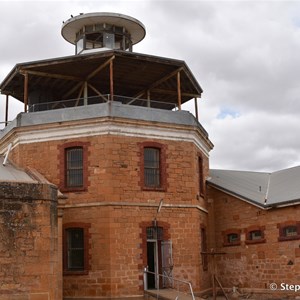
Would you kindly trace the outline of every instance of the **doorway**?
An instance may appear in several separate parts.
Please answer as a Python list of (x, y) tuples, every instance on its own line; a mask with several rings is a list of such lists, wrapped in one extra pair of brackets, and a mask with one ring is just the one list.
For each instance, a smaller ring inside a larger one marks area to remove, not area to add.
[(158, 289), (160, 286), (160, 281), (161, 277), (157, 275), (162, 273), (162, 255), (161, 246), (163, 238), (163, 228), (156, 226), (147, 227), (147, 264), (149, 273), (148, 272), (147, 279), (148, 289)]
[[(157, 277), (159, 265), (158, 262), (158, 254), (157, 241), (155, 240), (147, 240), (147, 259), (148, 271), (152, 273), (148, 273), (147, 284), (148, 282), (148, 289), (156, 289), (158, 286)], [(153, 273), (154, 273), (156, 274), (152, 274)]]

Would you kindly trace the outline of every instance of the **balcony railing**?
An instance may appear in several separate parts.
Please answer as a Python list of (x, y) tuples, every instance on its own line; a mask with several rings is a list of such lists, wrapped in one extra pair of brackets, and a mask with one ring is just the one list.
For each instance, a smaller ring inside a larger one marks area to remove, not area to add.
[(119, 102), (125, 105), (129, 105), (146, 107), (151, 108), (158, 108), (168, 110), (179, 110), (176, 104), (168, 102), (157, 101), (153, 100), (137, 98), (127, 97), (126, 96), (114, 95), (112, 100), (111, 94), (105, 94), (107, 95), (96, 96), (84, 98), (79, 98), (73, 99), (39, 103), (29, 105), (29, 112), (41, 111), (58, 109), (76, 107), (104, 103), (111, 101)]

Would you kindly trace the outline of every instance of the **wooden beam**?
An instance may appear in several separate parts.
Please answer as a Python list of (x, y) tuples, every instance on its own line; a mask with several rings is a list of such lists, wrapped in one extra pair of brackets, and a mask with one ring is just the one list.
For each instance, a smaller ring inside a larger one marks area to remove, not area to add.
[(24, 74), (24, 112), (27, 112), (28, 100), (28, 76), (29, 78), (28, 73), (24, 73), (23, 76)]
[(113, 74), (113, 60), (111, 60), (110, 63), (110, 100), (113, 101), (114, 99), (114, 89)]
[(84, 83), (84, 105), (88, 105), (88, 85), (86, 80)]
[(147, 93), (147, 107), (151, 107), (151, 102), (150, 101), (151, 99), (150, 94), (150, 90), (148, 90)]
[(104, 97), (104, 95), (96, 89), (93, 85), (89, 84), (88, 85), (97, 95), (98, 93), (98, 97), (99, 95), (106, 103), (108, 100), (108, 99)]
[(7, 93), (6, 97), (6, 101), (5, 114), (5, 126), (7, 126), (8, 122), (8, 108), (9, 100), (9, 96)]
[[(152, 89), (151, 91), (155, 93), (167, 94), (175, 96), (177, 96), (177, 90), (175, 91), (162, 89), (156, 88)], [(181, 95), (185, 97), (195, 98), (199, 98), (201, 96), (200, 94), (196, 94), (192, 93), (181, 92)]]
[(111, 63), (111, 61), (115, 59), (115, 56), (113, 56), (97, 68), (91, 73), (89, 75), (86, 79), (87, 81), (93, 77), (104, 68), (109, 64)]
[(51, 73), (37, 71), (33, 71), (29, 70), (27, 71), (21, 70), (20, 73), (23, 74), (25, 73), (33, 75), (45, 77), (52, 78), (62, 79), (69, 80), (78, 81), (82, 81), (82, 78), (77, 77), (73, 76), (64, 75)]
[(81, 85), (82, 87), (83, 82), (80, 82), (78, 83), (70, 90), (62, 96), (63, 99), (67, 98), (67, 97), (77, 90)]
[(82, 84), (81, 88), (78, 94), (77, 99), (74, 106), (77, 107), (79, 103), (82, 93), (85, 87), (85, 86), (86, 85)]
[(195, 108), (195, 113), (197, 121), (199, 121), (198, 112), (198, 106), (197, 97), (194, 98)]
[(177, 76), (177, 87), (178, 103), (178, 109), (181, 110), (181, 101), (182, 103), (181, 99), (182, 101), (181, 96), (181, 84), (180, 75), (180, 71), (178, 71)]
[(181, 67), (177, 69), (169, 74), (168, 74), (160, 79), (154, 82), (149, 86), (145, 89), (135, 96), (133, 100), (135, 100), (139, 98), (149, 90), (151, 90), (156, 86), (160, 84), (174, 76), (184, 68)]

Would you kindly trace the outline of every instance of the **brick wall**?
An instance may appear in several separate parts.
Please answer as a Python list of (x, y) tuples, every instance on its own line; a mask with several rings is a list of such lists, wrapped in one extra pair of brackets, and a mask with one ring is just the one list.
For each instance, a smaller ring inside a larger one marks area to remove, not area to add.
[[(281, 283), (290, 284), (299, 284), (300, 280), (300, 240), (298, 236), (290, 240), (280, 241), (279, 236), (279, 231), (280, 225), (291, 224), (297, 224), (300, 218), (300, 211), (299, 206), (294, 206), (283, 208), (276, 208), (268, 210), (263, 210), (234, 197), (210, 187), (208, 191), (208, 196), (211, 202), (211, 208), (210, 223), (214, 223), (211, 228), (215, 231), (211, 233), (215, 238), (215, 242), (210, 245), (219, 251), (227, 253), (217, 257), (217, 270), (219, 278), (224, 287), (231, 288), (235, 286), (247, 292), (262, 293), (259, 299), (264, 299), (270, 297), (283, 297), (289, 294), (295, 296), (295, 292), (279, 291), (273, 291), (269, 288), (271, 283), (276, 283), (279, 290), (281, 287)], [(224, 234), (240, 231), (240, 240), (239, 245), (234, 245), (226, 244)], [(263, 239), (256, 241), (247, 241), (247, 233), (254, 229), (262, 229), (264, 234)]]
[[(157, 217), (158, 223), (169, 224), (167, 238), (171, 239), (173, 244), (174, 274), (178, 278), (192, 281), (196, 292), (210, 287), (210, 279), (208, 271), (203, 271), (200, 250), (200, 238), (201, 226), (207, 226), (207, 214), (196, 207), (207, 207), (206, 201), (199, 193), (199, 154), (203, 159), (203, 181), (208, 173), (208, 159), (193, 142), (188, 142), (125, 136), (103, 135), (83, 138), (24, 144), (20, 144), (12, 150), (11, 157), (19, 166), (35, 168), (50, 181), (61, 188), (62, 181), (61, 168), (63, 163), (62, 149), (69, 145), (84, 144), (87, 151), (87, 156), (85, 160), (87, 173), (87, 189), (83, 191), (63, 191), (67, 198), (64, 204), (60, 206), (63, 210), (63, 224), (78, 222), (89, 224), (90, 245), (89, 252), (89, 273), (84, 275), (64, 275), (64, 297), (103, 297), (137, 295), (141, 295), (143, 287), (142, 276), (145, 265), (145, 250), (143, 246), (141, 223), (151, 223), (155, 216), (160, 199), (164, 199), (164, 206)], [(152, 191), (143, 189), (141, 185), (141, 145), (145, 143), (160, 144), (164, 150), (164, 173), (166, 177), (164, 189)]]
[(60, 264), (60, 257), (58, 253), (57, 234), (58, 234), (57, 221), (57, 203), (56, 198), (57, 192), (56, 188), (50, 185), (29, 183), (7, 183), (1, 182), (0, 186), (0, 298), (3, 300), (15, 300), (19, 299), (30, 300), (36, 299), (41, 300), (53, 300), (62, 299), (62, 291), (58, 281), (61, 275)]
[[(81, 276), (64, 275), (64, 297), (73, 297), (86, 296), (93, 297), (102, 296), (108, 297), (143, 295), (143, 271), (147, 264), (146, 251), (146, 237), (145, 228), (152, 225), (152, 221), (156, 215), (157, 207), (128, 207), (116, 205), (117, 206), (104, 206), (89, 208), (71, 208), (65, 210), (64, 223), (76, 219), (80, 213), (80, 220), (90, 224), (90, 267), (89, 274)], [(209, 288), (209, 272), (199, 272), (202, 270), (199, 245), (200, 225), (206, 222), (206, 215), (200, 213), (195, 209), (180, 209), (163, 207), (157, 219), (157, 225), (163, 227), (165, 240), (172, 240), (173, 261), (174, 265), (173, 274), (175, 278), (191, 281), (196, 291)]]

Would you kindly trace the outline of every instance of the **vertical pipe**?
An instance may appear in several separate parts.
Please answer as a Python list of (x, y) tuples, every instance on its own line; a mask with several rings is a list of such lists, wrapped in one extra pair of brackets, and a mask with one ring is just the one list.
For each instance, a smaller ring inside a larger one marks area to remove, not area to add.
[(145, 267), (144, 270), (143, 276), (144, 286), (144, 290), (148, 290), (148, 282), (147, 277), (148, 267)]
[(195, 113), (197, 121), (199, 121), (198, 110), (198, 108), (197, 97), (194, 98), (195, 106)]
[(114, 100), (114, 96), (113, 83), (113, 60), (111, 60), (110, 63), (110, 93), (111, 97), (110, 100), (112, 101)]
[(6, 101), (5, 114), (5, 126), (7, 126), (8, 122), (8, 108), (9, 100), (9, 96), (7, 93), (6, 97)]
[(151, 107), (150, 98), (150, 90), (148, 90), (147, 93), (147, 107)]
[(178, 109), (181, 110), (181, 87), (180, 74), (180, 70), (177, 74), (177, 87), (178, 103)]
[(28, 100), (28, 73), (25, 72), (24, 75), (24, 112), (27, 112)]
[(84, 106), (88, 105), (88, 85), (86, 80), (84, 83)]

